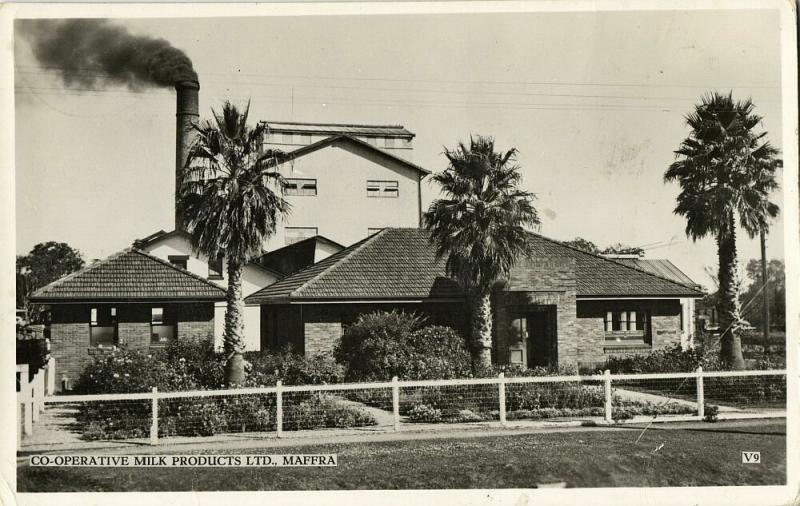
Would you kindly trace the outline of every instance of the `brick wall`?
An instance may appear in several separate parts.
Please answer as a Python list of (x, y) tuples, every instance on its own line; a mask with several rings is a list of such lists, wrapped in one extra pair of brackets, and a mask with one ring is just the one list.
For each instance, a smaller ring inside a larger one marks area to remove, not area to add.
[(416, 313), (426, 317), (426, 324), (450, 326), (465, 338), (468, 326), (466, 307), (460, 302), (441, 302), (443, 303), (373, 304), (340, 304), (276, 305), (262, 305), (262, 350), (276, 350), (288, 343), (292, 344), (294, 350), (308, 355), (312, 355), (332, 352), (342, 336), (345, 327), (356, 321), (361, 314), (377, 311), (401, 310), (410, 313)]
[(51, 354), (56, 362), (56, 389), (61, 392), (62, 381), (65, 377), (71, 387), (85, 366), (91, 362), (92, 358), (88, 353), (90, 338), (89, 323), (55, 323), (51, 323)]
[[(579, 367), (595, 367), (603, 364), (608, 357), (640, 353), (647, 353), (653, 350), (680, 343), (680, 318), (681, 308), (679, 300), (661, 299), (624, 301), (619, 299), (604, 301), (578, 301), (576, 322), (578, 330), (580, 355)], [(615, 345), (605, 339), (604, 317), (607, 311), (647, 311), (650, 315), (650, 332), (646, 339), (646, 344), (633, 346), (627, 345)]]
[[(70, 389), (74, 385), (83, 369), (97, 357), (110, 352), (110, 350), (90, 346), (90, 309), (94, 306), (87, 304), (52, 304), (51, 345), (51, 354), (56, 360), (56, 380), (60, 391), (62, 378), (67, 378)], [(150, 345), (151, 335), (151, 304), (123, 304), (111, 305), (117, 308), (117, 330), (118, 346), (134, 350), (146, 350), (157, 347)], [(159, 304), (175, 319), (178, 339), (213, 339), (214, 325), (213, 303), (183, 303), (181, 304)]]
[(578, 355), (578, 345), (576, 337), (576, 296), (575, 259), (555, 258), (537, 259), (531, 258), (520, 261), (514, 268), (507, 282), (494, 296), (495, 320), (494, 324), (495, 348), (494, 362), (502, 364), (508, 363), (509, 344), (513, 330), (511, 326), (513, 319), (535, 310), (555, 310), (555, 327), (550, 330), (557, 336), (551, 356), (554, 365), (567, 366), (576, 364)]

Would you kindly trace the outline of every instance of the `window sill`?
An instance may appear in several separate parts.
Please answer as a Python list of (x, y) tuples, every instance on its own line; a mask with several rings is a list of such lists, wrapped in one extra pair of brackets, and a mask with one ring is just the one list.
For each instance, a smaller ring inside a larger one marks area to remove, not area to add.
[(222, 280), (225, 278), (222, 276), (208, 276), (207, 279), (212, 280)]
[(610, 343), (605, 343), (603, 347), (604, 354), (625, 353), (629, 353), (634, 351), (639, 352), (648, 352), (652, 351), (652, 347), (650, 344), (641, 342), (637, 343)]

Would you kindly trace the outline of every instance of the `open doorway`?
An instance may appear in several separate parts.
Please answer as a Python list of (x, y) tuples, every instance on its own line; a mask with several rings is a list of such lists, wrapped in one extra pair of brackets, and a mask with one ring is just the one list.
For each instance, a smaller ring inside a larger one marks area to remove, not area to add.
[(557, 351), (556, 306), (533, 306), (516, 311), (512, 321), (512, 327), (514, 335), (509, 346), (509, 363), (520, 365), (530, 368), (535, 367), (547, 367), (557, 364)]

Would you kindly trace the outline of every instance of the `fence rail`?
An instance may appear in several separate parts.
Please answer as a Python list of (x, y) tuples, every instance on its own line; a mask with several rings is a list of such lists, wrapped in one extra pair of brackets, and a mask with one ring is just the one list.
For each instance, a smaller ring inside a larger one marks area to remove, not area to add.
[(695, 420), (710, 416), (726, 418), (785, 417), (786, 370), (706, 372), (699, 368), (689, 373), (632, 374), (612, 374), (524, 377), (506, 377), (502, 374), (489, 378), (411, 381), (395, 378), (387, 382), (310, 385), (284, 385), (279, 381), (275, 386), (219, 390), (160, 392), (156, 389), (145, 393), (48, 396), (40, 401), (48, 407), (65, 411), (59, 414), (61, 419), (72, 417), (70, 428), (75, 440), (144, 439), (155, 445), (164, 438), (179, 436), (191, 437), (235, 433), (259, 433), (281, 438), (288, 432), (325, 429), (398, 430), (444, 424), (481, 422), (503, 426), (545, 421), (602, 424), (649, 420), (659, 417), (665, 420)]

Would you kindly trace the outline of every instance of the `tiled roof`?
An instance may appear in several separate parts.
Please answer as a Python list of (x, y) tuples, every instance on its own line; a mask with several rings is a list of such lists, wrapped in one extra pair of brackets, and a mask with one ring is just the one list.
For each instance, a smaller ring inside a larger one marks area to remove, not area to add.
[(688, 285), (637, 267), (621, 263), (617, 260), (606, 258), (583, 251), (534, 233), (533, 255), (572, 258), (576, 260), (577, 297), (662, 297), (669, 296), (702, 297), (703, 293), (694, 288), (695, 282)]
[(248, 305), (288, 299), (398, 299), (457, 298), (463, 297), (461, 290), (453, 281), (445, 276), (444, 260), (436, 260), (433, 248), (429, 245), (427, 233), (418, 229), (387, 228), (321, 261), (255, 293), (246, 298)]
[(613, 260), (629, 267), (633, 267), (671, 280), (689, 286), (700, 286), (674, 264), (665, 258), (616, 258)]
[(430, 171), (409, 161), (395, 155), (386, 150), (381, 149), (358, 138), (348, 135), (341, 134), (332, 136), (302, 147), (291, 152), (291, 156), (295, 158), (299, 157), (338, 142), (350, 142), (365, 147), (374, 152), (384, 157), (392, 160), (422, 173), (426, 175), (430, 174)]
[(336, 135), (341, 134), (371, 136), (413, 138), (415, 134), (406, 129), (401, 125), (374, 125), (352, 124), (318, 123), (292, 122), (273, 121), (268, 120), (261, 122), (267, 125), (270, 131), (278, 133), (296, 133), (313, 134)]
[(277, 273), (282, 277), (293, 273), (314, 263), (318, 243), (325, 243), (337, 249), (337, 253), (345, 247), (321, 235), (317, 235), (269, 252), (252, 261), (254, 263)]
[[(422, 229), (387, 228), (321, 261), (255, 293), (246, 298), (247, 304), (276, 303), (287, 300), (348, 299), (395, 299), (454, 298), (464, 297), (462, 292), (455, 282), (446, 277), (445, 260), (436, 260), (434, 249), (428, 239), (428, 233)], [(656, 297), (673, 296), (699, 297), (703, 295), (695, 289), (662, 277), (566, 246), (556, 241), (533, 234), (533, 256), (575, 258), (577, 291), (578, 297), (605, 296), (611, 297), (650, 296)]]
[(225, 300), (225, 289), (197, 275), (135, 248), (129, 248), (62, 278), (36, 291), (30, 298), (32, 302), (40, 302), (122, 300)]

